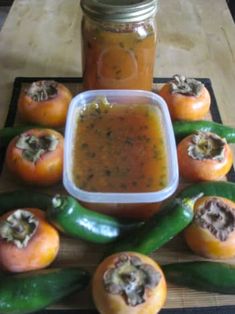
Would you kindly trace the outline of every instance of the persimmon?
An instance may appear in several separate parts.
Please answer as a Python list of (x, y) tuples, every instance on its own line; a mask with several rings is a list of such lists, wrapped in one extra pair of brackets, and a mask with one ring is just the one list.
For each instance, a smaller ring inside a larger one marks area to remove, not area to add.
[(209, 112), (211, 100), (210, 94), (204, 84), (197, 80), (180, 75), (174, 75), (172, 80), (167, 83), (160, 89), (159, 94), (166, 101), (172, 120), (199, 120), (204, 118), (207, 114)]
[(154, 314), (158, 313), (165, 303), (167, 292), (165, 277), (159, 265), (152, 259), (148, 256), (133, 252), (122, 252), (110, 256), (103, 260), (96, 270), (93, 277), (92, 284), (92, 293), (95, 304), (98, 310), (102, 314)]
[(26, 183), (41, 186), (48, 186), (57, 183), (62, 178), (63, 164), (64, 140), (63, 136), (57, 131), (50, 129), (30, 129), (13, 138), (7, 147), (6, 158), (6, 165), (11, 172)]
[(66, 119), (68, 107), (72, 98), (72, 95), (69, 89), (63, 84), (57, 82), (53, 80), (40, 80), (32, 83), (27, 89), (23, 90), (19, 97), (18, 108), (19, 113), (23, 120), (31, 123), (49, 127), (60, 127), (64, 126)]
[(235, 203), (228, 199), (222, 197), (206, 196), (197, 200), (194, 207), (194, 221), (184, 230), (184, 236), (187, 244), (192, 251), (201, 256), (213, 259), (227, 259), (235, 256)]
[(0, 217), (0, 267), (5, 270), (12, 272), (24, 272), (43, 268), (51, 264), (56, 257), (59, 249), (59, 235), (57, 230), (46, 221), (44, 212), (36, 208), (26, 208), (24, 209), (18, 209), (7, 213)]
[(185, 138), (178, 144), (177, 149), (180, 176), (187, 180), (196, 182), (197, 181), (209, 180), (210, 181), (219, 179), (228, 173), (233, 163), (233, 158), (232, 151), (226, 140), (213, 133), (207, 132), (199, 132), (194, 134), (190, 135)]

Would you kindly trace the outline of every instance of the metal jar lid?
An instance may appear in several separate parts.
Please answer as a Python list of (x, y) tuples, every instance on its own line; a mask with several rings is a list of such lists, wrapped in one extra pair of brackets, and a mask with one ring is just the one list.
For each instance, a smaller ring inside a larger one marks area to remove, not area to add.
[(155, 15), (158, 5), (158, 0), (81, 0), (81, 5), (83, 12), (93, 19), (101, 20), (111, 22), (137, 22), (142, 21), (151, 17)]

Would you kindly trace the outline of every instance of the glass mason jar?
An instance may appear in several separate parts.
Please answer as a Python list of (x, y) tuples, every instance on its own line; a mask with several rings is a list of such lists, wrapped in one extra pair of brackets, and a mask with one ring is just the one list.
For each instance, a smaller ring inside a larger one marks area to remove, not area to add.
[(157, 0), (81, 0), (81, 6), (83, 11), (82, 28), (82, 58), (84, 89), (134, 89), (151, 90), (153, 77), (154, 63), (156, 56), (156, 51), (157, 31), (156, 24)]

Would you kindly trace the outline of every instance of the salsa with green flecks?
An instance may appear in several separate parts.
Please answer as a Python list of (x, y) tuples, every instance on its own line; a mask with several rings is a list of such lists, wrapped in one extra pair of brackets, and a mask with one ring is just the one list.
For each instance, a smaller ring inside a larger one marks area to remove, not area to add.
[(75, 183), (81, 189), (94, 192), (148, 192), (157, 191), (165, 187), (167, 183), (167, 162), (165, 142), (163, 135), (160, 113), (158, 109), (148, 104), (110, 104), (104, 101), (98, 101), (86, 105), (80, 112), (77, 118), (77, 125), (74, 138), (75, 142), (73, 152), (72, 170)]

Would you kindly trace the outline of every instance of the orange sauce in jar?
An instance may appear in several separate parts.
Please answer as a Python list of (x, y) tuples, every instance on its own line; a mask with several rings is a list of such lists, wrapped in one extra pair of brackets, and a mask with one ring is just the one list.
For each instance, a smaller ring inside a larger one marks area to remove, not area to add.
[[(151, 90), (153, 77), (154, 66), (156, 55), (156, 42), (157, 38), (156, 25), (156, 19), (152, 16), (144, 20), (131, 22), (130, 17), (127, 22), (111, 21), (112, 15), (108, 18), (103, 20), (93, 19), (85, 14), (82, 21), (82, 44), (83, 42), (82, 57), (83, 73), (84, 89), (134, 89)], [(115, 7), (113, 16), (121, 18), (122, 13), (115, 13)], [(130, 6), (123, 7), (122, 11), (128, 16), (126, 12)], [(154, 13), (154, 5), (152, 11)]]
[(148, 104), (110, 104), (103, 101), (89, 104), (79, 113), (74, 139), (75, 138), (72, 160), (73, 167), (72, 171), (75, 184), (80, 188), (87, 191), (98, 192), (150, 192), (157, 191), (164, 188), (167, 183), (167, 161), (165, 141), (163, 135), (160, 115), (158, 109)]

